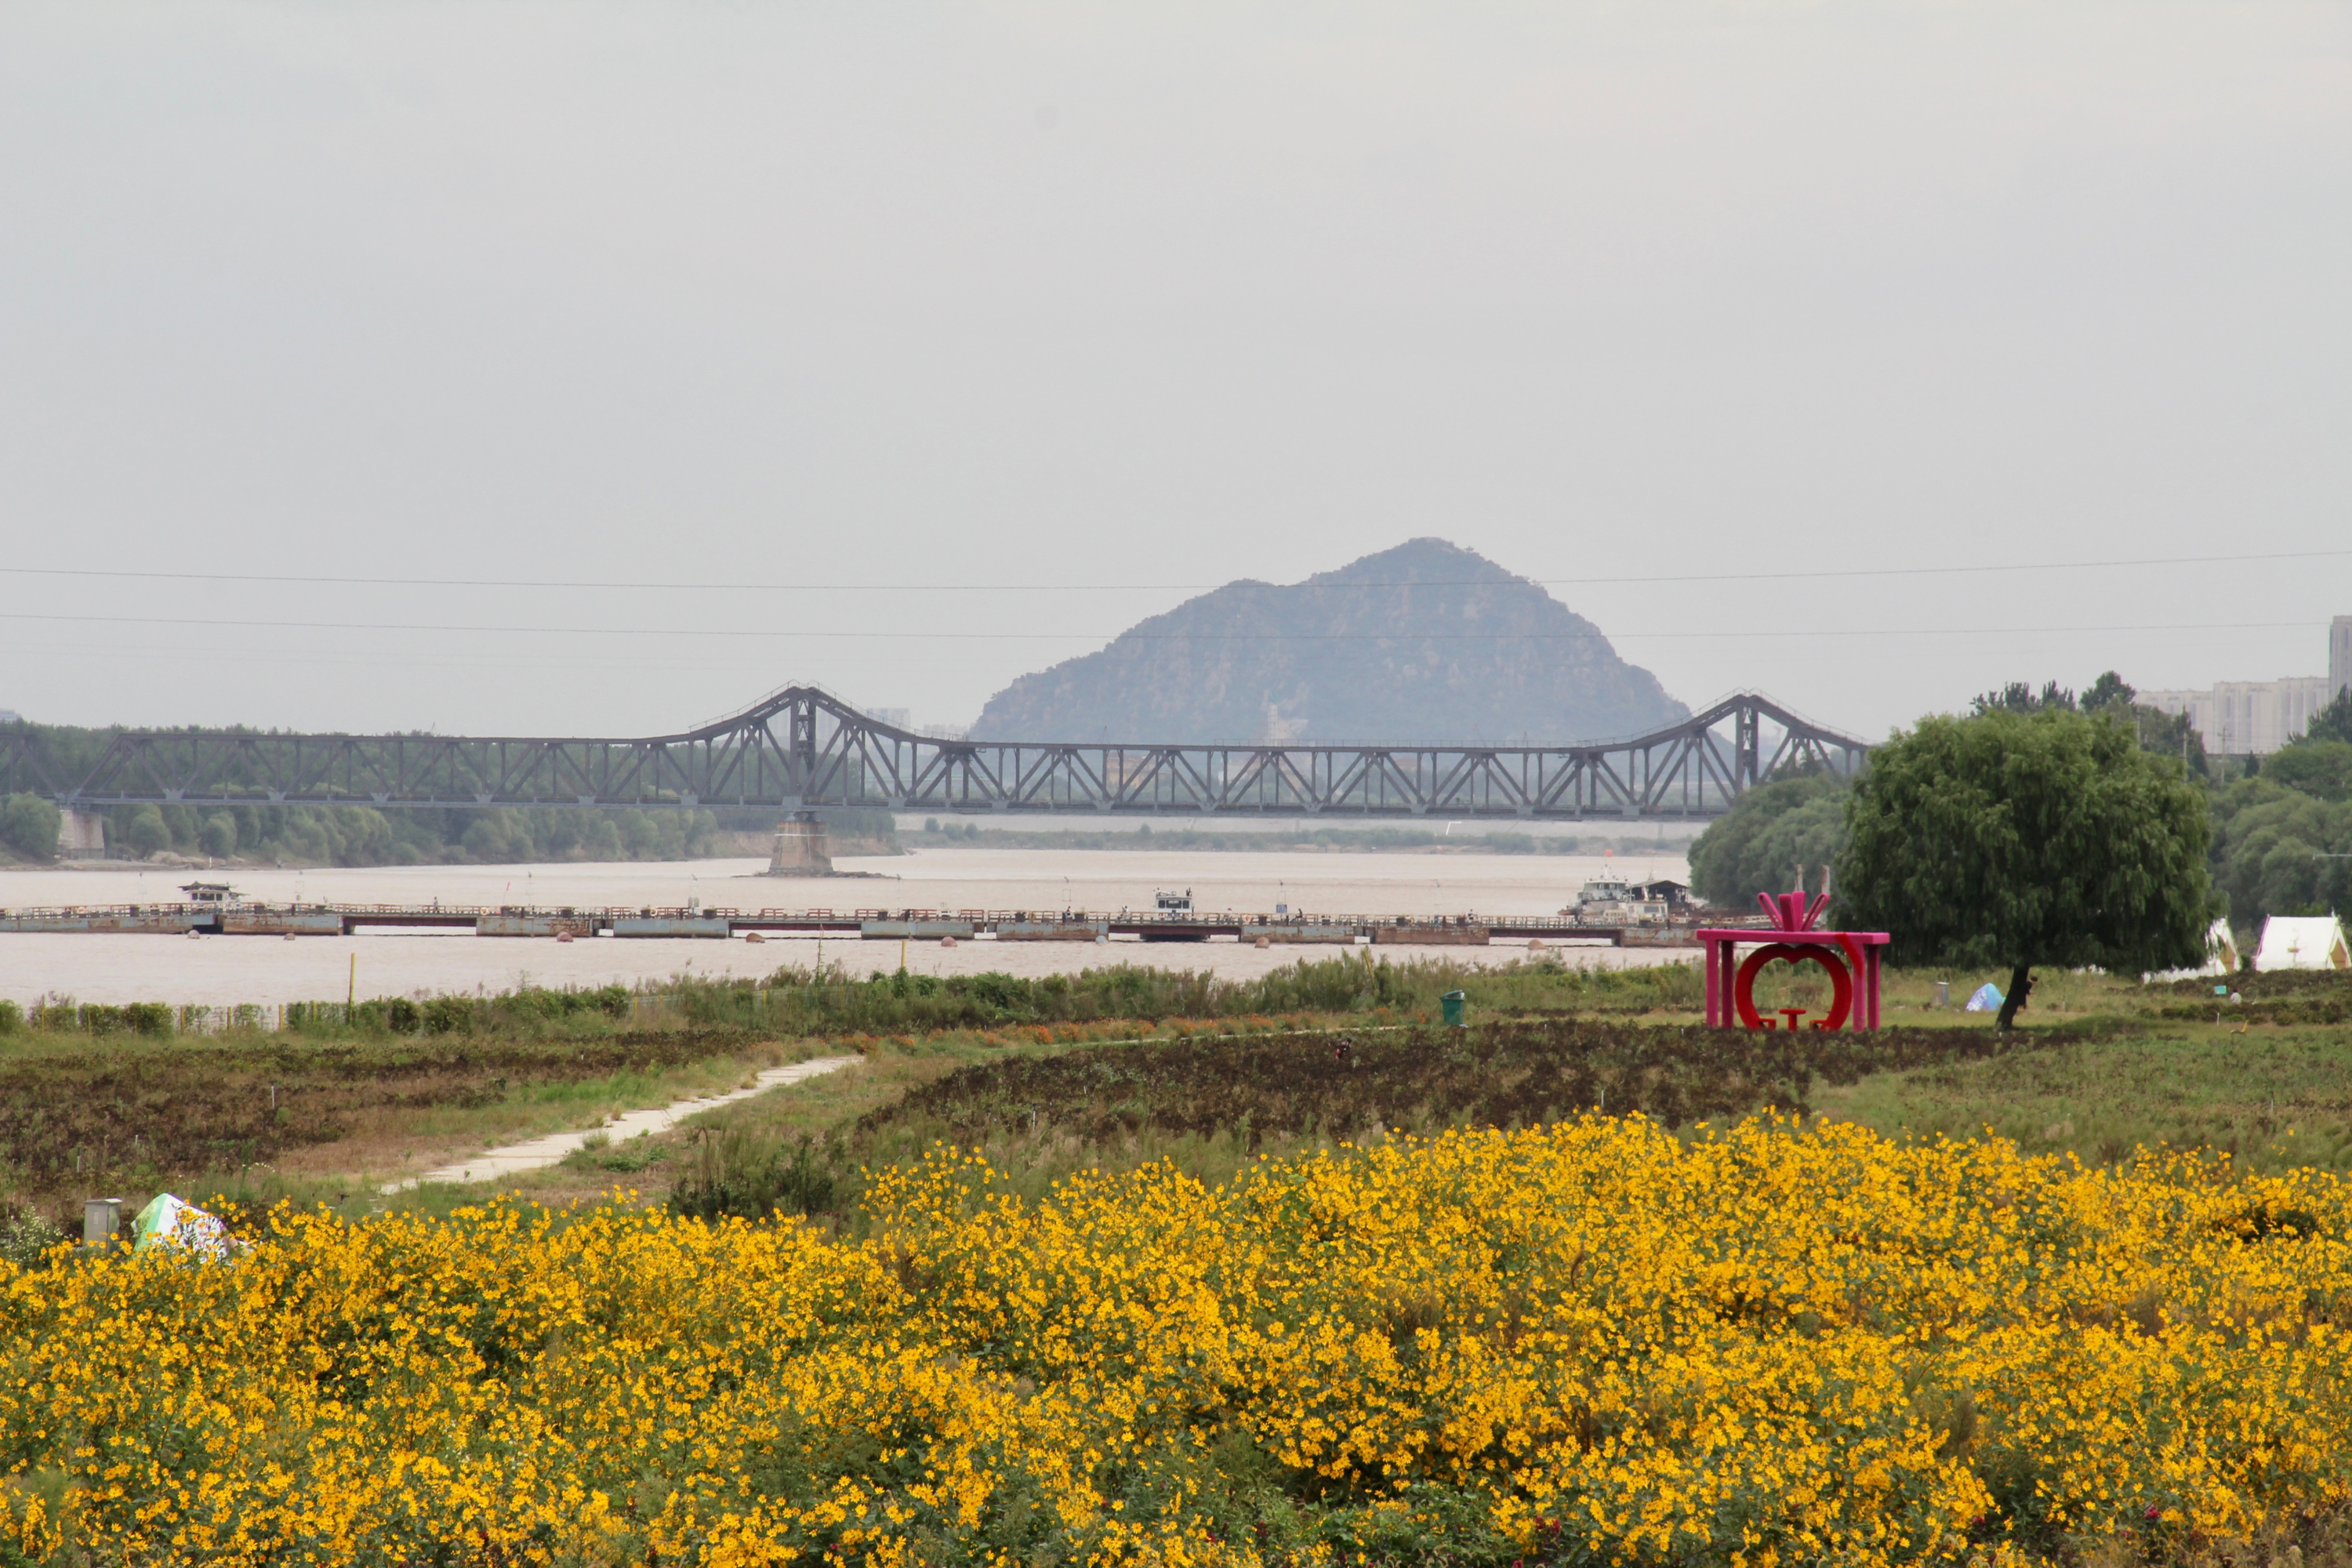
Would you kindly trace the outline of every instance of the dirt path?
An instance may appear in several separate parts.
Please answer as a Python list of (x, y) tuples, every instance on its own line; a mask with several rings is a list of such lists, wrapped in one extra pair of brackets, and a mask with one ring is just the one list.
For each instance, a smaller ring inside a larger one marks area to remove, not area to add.
[(553, 1134), (483, 1152), (385, 1186), (383, 1191), (394, 1194), (429, 1182), (463, 1183), (488, 1181), (501, 1176), (555, 1165), (598, 1132), (616, 1142), (646, 1133), (666, 1131), (690, 1116), (845, 1068), (863, 1059), (854, 1055), (814, 1059), (765, 1070), (758, 1075), (751, 1087), (719, 1095), (685, 1100), (664, 1107), (624, 1113), (595, 1130)]

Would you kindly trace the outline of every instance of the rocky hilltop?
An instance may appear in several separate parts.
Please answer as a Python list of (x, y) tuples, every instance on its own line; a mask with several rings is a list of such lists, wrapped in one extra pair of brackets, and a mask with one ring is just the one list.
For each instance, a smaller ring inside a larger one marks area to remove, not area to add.
[(1555, 744), (1636, 734), (1689, 716), (1649, 672), (1622, 661), (1599, 630), (1538, 586), (1467, 550), (1424, 537), (1288, 586), (1238, 580), (1137, 625), (1103, 649), (1018, 679), (990, 700), (971, 732), (976, 739), (1097, 741), (1474, 742)]

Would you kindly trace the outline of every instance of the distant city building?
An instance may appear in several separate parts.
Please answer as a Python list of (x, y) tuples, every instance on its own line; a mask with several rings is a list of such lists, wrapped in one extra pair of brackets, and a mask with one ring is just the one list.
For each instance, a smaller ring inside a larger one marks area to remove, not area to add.
[(2327, 676), (2289, 677), (2272, 681), (2220, 683), (2209, 690), (2142, 690), (2137, 700), (2169, 714), (2187, 714), (2208, 752), (2239, 755), (2273, 753), (2304, 733), (2311, 719), (2352, 680), (2352, 616), (2338, 616), (2330, 626)]
[(916, 724), (908, 708), (877, 707), (865, 710), (868, 716), (883, 724), (929, 739), (961, 741), (968, 738), (968, 727), (934, 723)]
[(0, 723), (11, 723), (22, 721), (22, 715), (12, 710), (0, 709)]
[(2276, 752), (2303, 733), (2312, 717), (2330, 700), (2330, 679), (2314, 676), (2260, 682), (2224, 682), (2204, 691), (2142, 691), (2138, 700), (2171, 714), (2187, 713), (2209, 753), (2264, 755)]

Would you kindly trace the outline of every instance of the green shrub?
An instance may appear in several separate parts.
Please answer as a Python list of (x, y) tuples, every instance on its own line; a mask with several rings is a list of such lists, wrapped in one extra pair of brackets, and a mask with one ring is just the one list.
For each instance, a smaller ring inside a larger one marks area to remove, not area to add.
[(170, 1004), (153, 1002), (126, 1004), (121, 1009), (122, 1024), (132, 1031), (144, 1036), (163, 1037), (173, 1034), (175, 1012)]
[(1704, 1005), (1704, 967), (1692, 963), (1669, 963), (1621, 968), (1572, 969), (1551, 958), (1470, 975), (1463, 983), (1471, 1002), (1477, 1006), (1538, 1013), (1574, 1012), (1638, 1013), (1660, 1010), (1696, 1012)]
[(732, 1216), (756, 1220), (777, 1215), (794, 1216), (821, 1212), (831, 1206), (836, 1192), (836, 1177), (819, 1163), (811, 1137), (803, 1134), (787, 1152), (781, 1142), (734, 1127), (704, 1133), (694, 1144), (691, 1163), (674, 1186), (667, 1204), (673, 1214), (709, 1220)]
[(206, 818), (198, 834), (199, 844), (206, 855), (225, 859), (235, 854), (238, 839), (236, 825), (234, 816), (222, 812)]
[(46, 1216), (29, 1209), (17, 1209), (0, 1218), (0, 1259), (18, 1268), (28, 1268), (42, 1261), (48, 1250), (70, 1239), (68, 1231)]
[(16, 1034), (25, 1027), (26, 1016), (22, 1007), (13, 1000), (0, 999), (0, 1036)]
[(1702, 899), (1737, 913), (1753, 913), (1757, 892), (1786, 889), (1801, 867), (1809, 877), (1834, 859), (1845, 843), (1844, 811), (1853, 783), (1843, 776), (1822, 773), (1775, 780), (1750, 790), (1694, 841), (1689, 858), (1692, 889)]
[[(625, 1016), (631, 1009), (632, 994), (626, 986), (614, 984), (593, 990), (581, 991), (528, 987), (490, 999), (489, 1005), (499, 1022), (555, 1021), (597, 1015), (615, 1018)], [(689, 1017), (695, 1022), (729, 1020), (695, 1018), (689, 1007)]]
[(79, 1008), (79, 1022), (84, 1030), (95, 1036), (104, 1036), (121, 1030), (125, 1026), (124, 1009), (115, 1005), (87, 1004)]
[(125, 841), (137, 858), (144, 858), (170, 847), (173, 840), (170, 829), (160, 809), (151, 805), (137, 808), (125, 835)]
[(671, 993), (675, 1003), (694, 1023), (751, 1023), (786, 1032), (889, 1032), (1111, 1019), (1207, 1018), (1309, 1011), (1345, 1011), (1380, 1007), (1435, 1009), (1440, 994), (1487, 973), (1443, 959), (1394, 960), (1365, 950), (1353, 956), (1303, 960), (1252, 980), (1224, 980), (1207, 971), (1181, 972), (1123, 963), (1069, 975), (1027, 979), (996, 972), (946, 977), (877, 970), (866, 980), (854, 980), (838, 969), (781, 968), (769, 980), (763, 995), (745, 983), (680, 982)]
[[(1499, 1022), (1456, 1032), (1420, 1028), (1265, 1037), (1181, 1039), (1088, 1047), (1044, 1056), (1005, 1056), (969, 1065), (915, 1088), (856, 1122), (849, 1150), (859, 1163), (874, 1153), (944, 1140), (974, 1149), (1011, 1141), (1118, 1148), (1143, 1134), (1232, 1138), (1249, 1150), (1271, 1136), (1356, 1139), (1373, 1129), (1433, 1132), (1458, 1124), (1510, 1128), (1569, 1121), (1588, 1111), (1643, 1114), (1669, 1126), (1807, 1110), (1815, 1082), (1848, 1085), (1871, 1073), (1948, 1067), (2015, 1050), (1993, 1030), (1937, 1028), (1818, 1031), (1732, 1030), (1606, 1020), (1554, 1018)], [(2038, 1036), (2035, 1049), (2065, 1037)]]
[(392, 1032), (404, 1034), (416, 1034), (424, 1026), (423, 1013), (415, 1001), (405, 997), (394, 997), (385, 1002), (383, 1012), (385, 1026)]
[(436, 997), (426, 1003), (423, 1011), (425, 1027), (428, 1033), (438, 1035), (471, 1031), (475, 1021), (475, 1005), (472, 999), (460, 996)]
[(61, 815), (58, 807), (46, 799), (27, 794), (16, 794), (0, 800), (0, 844), (28, 858), (47, 859), (56, 857), (59, 844)]

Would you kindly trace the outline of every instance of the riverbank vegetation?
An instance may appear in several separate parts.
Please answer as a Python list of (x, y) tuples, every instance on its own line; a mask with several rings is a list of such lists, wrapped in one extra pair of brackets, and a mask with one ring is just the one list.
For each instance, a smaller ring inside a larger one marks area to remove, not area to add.
[[(599, 1122), (613, 1113), (731, 1087), (765, 1066), (829, 1051), (913, 1059), (921, 1072), (1001, 1050), (1047, 1049), (1107, 1039), (1434, 1021), (1444, 992), (1465, 988), (1485, 1012), (1531, 1016), (1597, 1009), (1625, 1015), (1697, 1008), (1697, 979), (1687, 967), (1582, 973), (1554, 963), (1482, 970), (1445, 961), (1379, 963), (1369, 958), (1303, 961), (1252, 981), (1129, 965), (1029, 981), (993, 973), (953, 978), (786, 966), (764, 982), (674, 979), (655, 989), (521, 990), (493, 996), (397, 997), (226, 1009), (49, 1001), (29, 1011), (0, 1002), (0, 1176), (17, 1202), (66, 1207), (98, 1187), (138, 1193), (236, 1177), (255, 1168), (326, 1174), (408, 1171), (443, 1152)], [(368, 1187), (341, 1183), (346, 1200)]]
[[(168, 857), (223, 863), (349, 866), (655, 861), (768, 854), (773, 814), (699, 809), (490, 808), (388, 810), (362, 806), (264, 805), (200, 806), (146, 805), (102, 810), (110, 855), (133, 860)], [(827, 820), (830, 846), (842, 853), (896, 853), (893, 820), (887, 812), (842, 812)]]
[[(859, 1068), (701, 1119), (751, 1139), (736, 1165), (786, 1160), (806, 1136), (847, 1193), (858, 1164), (898, 1160), (947, 1129), (1034, 1123), (1038, 1172), (1168, 1155), (1200, 1174), (1234, 1168), (1255, 1148), (1298, 1152), (1360, 1136), (1370, 1118), (1393, 1130), (1528, 1118), (1528, 1106), (1640, 1108), (1670, 1122), (1775, 1109), (1835, 1115), (1895, 1136), (1998, 1129), (2029, 1145), (2108, 1163), (2139, 1144), (2225, 1149), (2243, 1162), (2342, 1163), (2352, 1152), (2352, 1049), (2332, 1024), (2352, 1010), (2352, 978), (2328, 973), (2249, 977), (2233, 1002), (2203, 982), (2146, 985), (2087, 973), (2046, 974), (2011, 1037), (1998, 1039), (1990, 1016), (1935, 1006), (1935, 984), (1959, 1000), (1990, 973), (1892, 971), (1881, 1034), (1781, 1037), (1697, 1031), (1701, 978), (1691, 965), (1589, 971), (1553, 956), (1486, 971), (1447, 961), (1307, 960), (1254, 982), (1125, 967), (1041, 981), (782, 969), (767, 984), (676, 981), (661, 988), (367, 1002), (202, 1016), (183, 1033), (180, 1010), (53, 1006), (0, 1016), (0, 1194), (68, 1217), (90, 1191), (217, 1190), (326, 1197), (358, 1214), (381, 1205), (367, 1180), (420, 1170), (478, 1150), (743, 1083), (762, 1068), (814, 1055), (856, 1055)], [(551, 1201), (574, 1201), (622, 1181), (658, 1199), (677, 1177), (691, 1130), (582, 1156), (522, 1185)], [(999, 1113), (1063, 1071), (1118, 1079), (1125, 1132), (1038, 1100), (1036, 1115)], [(965, 1068), (1011, 1075), (950, 1116), (924, 1086)], [(1820, 979), (1775, 964), (1759, 984), (1766, 1005), (1819, 1006)], [(1257, 1111), (1244, 1132), (1239, 1107), (1293, 1095), (1286, 1074), (1360, 1098)], [(1440, 996), (1465, 991), (1471, 1034), (1439, 1028)], [(1196, 1100), (1208, 1122), (1173, 1121), (1166, 1107)], [(1774, 1050), (1803, 1052), (1769, 1071), (1757, 1065)], [(1352, 1065), (1331, 1066), (1345, 1037)]]
[(427, 1036), (590, 1038), (651, 1023), (693, 1027), (728, 1027), (789, 1037), (920, 1032), (1115, 1019), (1213, 1018), (1292, 1012), (1361, 1013), (1383, 1008), (1434, 1017), (1444, 993), (1460, 989), (1479, 1007), (1516, 1012), (1699, 1010), (1704, 984), (1693, 953), (1684, 961), (1625, 968), (1587, 967), (1573, 951), (1490, 965), (1450, 958), (1395, 959), (1359, 948), (1347, 956), (1303, 959), (1252, 979), (1121, 962), (1070, 974), (1022, 977), (993, 971), (946, 977), (877, 967), (857, 976), (845, 962), (782, 965), (764, 979), (677, 976), (634, 990), (620, 985), (567, 990), (530, 986), (498, 994), (320, 1001), (268, 1008), (82, 1004), (54, 997), (29, 1009), (0, 999), (0, 1048), (13, 1037), (288, 1033), (311, 1039)]
[[(240, 778), (231, 763), (229, 784), (247, 787), (256, 803), (227, 805), (148, 805), (84, 808), (103, 822), (107, 858), (142, 861), (161, 858), (198, 863), (354, 867), (430, 864), (502, 864), (687, 859), (716, 856), (766, 856), (777, 814), (732, 808), (603, 809), (575, 807), (403, 809), (266, 804), (268, 781), (257, 773)], [(58, 843), (58, 808), (37, 795), (0, 795), (0, 863), (54, 863)], [(117, 732), (109, 729), (18, 722), (10, 727), (31, 734), (52, 775), (78, 779), (93, 768)], [(886, 810), (829, 809), (820, 813), (835, 853), (897, 854), (895, 818)]]

